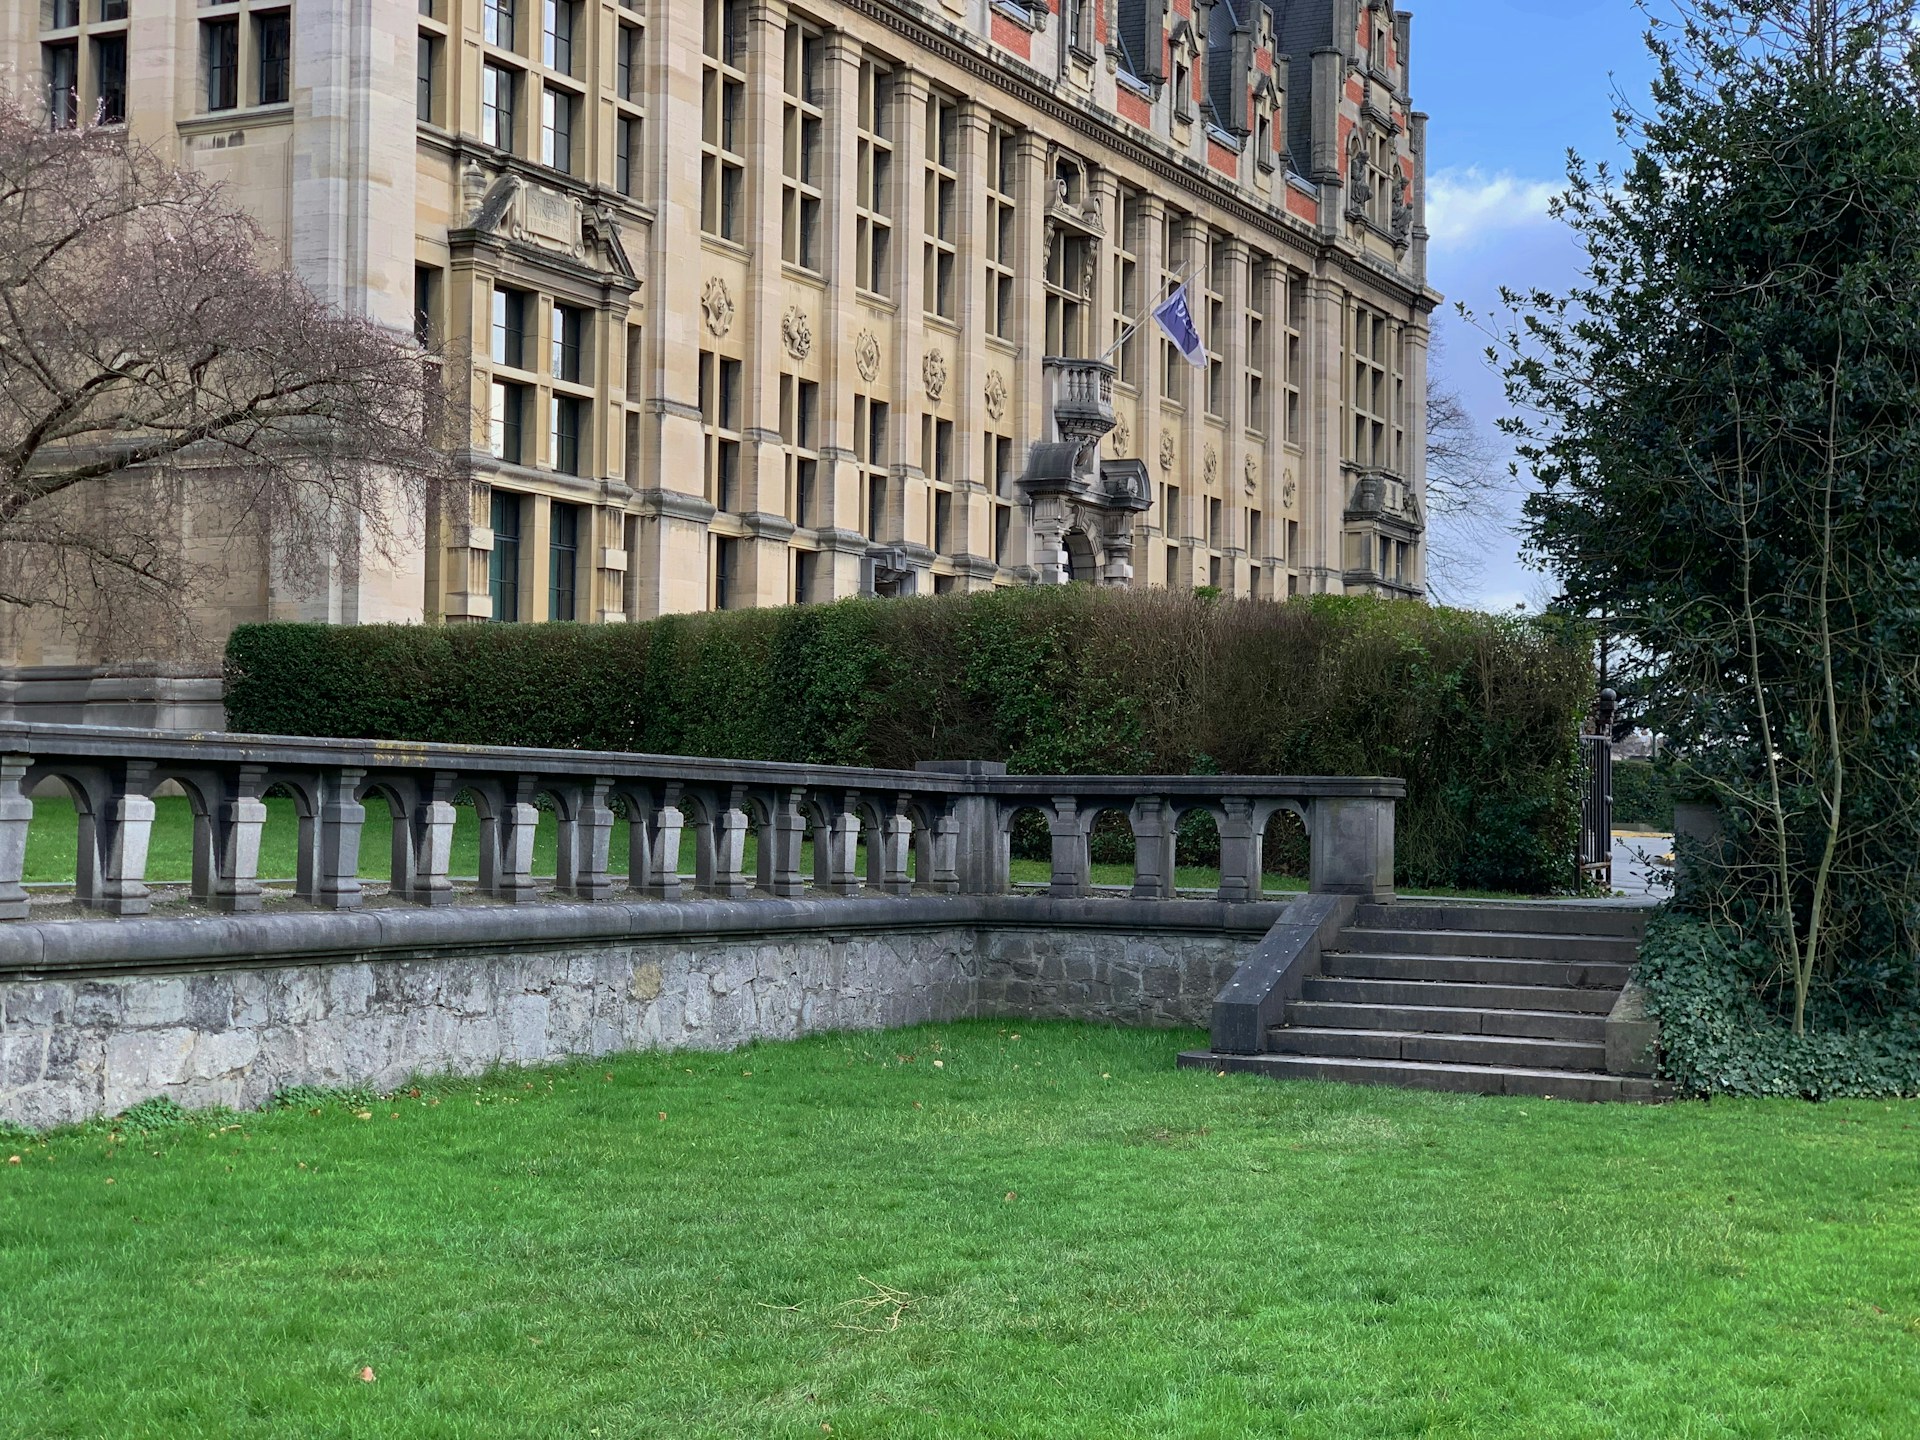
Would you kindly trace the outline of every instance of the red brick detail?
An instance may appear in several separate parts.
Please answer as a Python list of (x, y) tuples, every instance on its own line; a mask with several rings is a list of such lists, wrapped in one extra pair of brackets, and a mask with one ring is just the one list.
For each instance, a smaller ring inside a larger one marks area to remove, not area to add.
[(1347, 164), (1349, 154), (1350, 137), (1357, 123), (1349, 117), (1343, 116), (1339, 119), (1338, 134), (1338, 164), (1343, 174)]
[(1357, 105), (1364, 104), (1366, 97), (1366, 90), (1363, 82), (1356, 78), (1349, 78), (1346, 87), (1346, 95), (1348, 100)]
[(1237, 177), (1239, 156), (1228, 147), (1209, 137), (1208, 142), (1208, 162), (1210, 167), (1230, 177)]
[(1152, 111), (1149, 102), (1124, 86), (1118, 86), (1116, 96), (1116, 108), (1118, 114), (1141, 127), (1151, 129), (1152, 123)]
[(1306, 221), (1317, 223), (1318, 217), (1318, 206), (1313, 198), (1297, 190), (1292, 185), (1286, 185), (1286, 208), (1288, 213)]
[(1104, 46), (1109, 42), (1108, 11), (1108, 6), (1103, 4), (1096, 6), (1095, 14), (1095, 39), (1098, 44)]
[(1026, 60), (1031, 60), (1032, 33), (1020, 25), (996, 11), (991, 14), (991, 38), (995, 43)]

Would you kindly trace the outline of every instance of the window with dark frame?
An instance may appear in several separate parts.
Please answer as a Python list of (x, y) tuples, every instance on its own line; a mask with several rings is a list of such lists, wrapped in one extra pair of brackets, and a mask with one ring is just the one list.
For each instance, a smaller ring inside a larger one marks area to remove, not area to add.
[(493, 535), (493, 546), (489, 558), (489, 579), (494, 621), (517, 622), (520, 618), (519, 592), (524, 496), (494, 488), (491, 493), (490, 522)]
[(488, 63), (483, 68), (482, 119), (482, 140), (503, 150), (511, 151), (514, 147), (515, 107), (518, 73), (505, 67)]
[(237, 18), (201, 22), (201, 33), (205, 108), (209, 111), (220, 111), (238, 108), (238, 73), (239, 23)]
[(290, 21), (288, 12), (284, 10), (254, 14), (254, 32), (257, 104), (264, 105), (286, 103), (290, 97)]
[(554, 501), (550, 506), (549, 525), (549, 591), (548, 620), (558, 622), (572, 622), (578, 619), (576, 593), (580, 546), (581, 506)]
[(79, 122), (78, 72), (78, 43), (73, 41), (43, 46), (43, 63), (50, 129), (59, 130), (75, 128)]
[(93, 39), (93, 79), (97, 123), (105, 125), (124, 123), (127, 117), (127, 36), (123, 33)]

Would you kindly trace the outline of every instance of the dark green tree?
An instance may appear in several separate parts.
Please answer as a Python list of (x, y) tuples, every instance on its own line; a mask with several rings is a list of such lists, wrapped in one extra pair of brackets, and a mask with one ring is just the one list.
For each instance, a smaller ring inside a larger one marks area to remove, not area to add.
[(1631, 156), (1620, 174), (1574, 160), (1560, 212), (1585, 249), (1584, 280), (1567, 295), (1507, 295), (1514, 322), (1497, 345), (1515, 415), (1505, 425), (1541, 486), (1526, 508), (1529, 541), (1577, 614), (1601, 617), (1637, 661), (1649, 712), (1694, 784), (1719, 796), (1728, 814), (1727, 841), (1692, 901), (1764, 944), (1774, 968), (1754, 981), (1804, 1028), (1912, 1002), (1920, 943), (1920, 91), (1912, 50), (1913, 0), (1694, 0), (1648, 33), (1658, 72), (1649, 110), (1618, 117)]

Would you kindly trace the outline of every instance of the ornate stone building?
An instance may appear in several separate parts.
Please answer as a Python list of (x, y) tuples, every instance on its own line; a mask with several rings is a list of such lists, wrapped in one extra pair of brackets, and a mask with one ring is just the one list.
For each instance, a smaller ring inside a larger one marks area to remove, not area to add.
[[(1426, 289), (1422, 117), (1410, 108), (1408, 16), (1382, 0), (284, 0), (23, 0), (0, 25), (17, 72), (44, 82), (56, 123), (101, 106), (140, 137), (225, 181), (300, 275), (335, 301), (468, 354), (478, 422), (469, 503), (428, 519), (417, 563), (392, 574), (337, 565), (329, 584), (295, 590), (261, 572), (204, 606), (210, 634), (251, 618), (617, 621), (669, 612), (1083, 579), (1273, 596), (1330, 590), (1422, 595)], [(1191, 366), (1140, 316), (1184, 277), (1206, 362)], [(63, 695), (103, 697), (92, 660), (46, 637), (21, 646), (16, 662), (73, 666)]]

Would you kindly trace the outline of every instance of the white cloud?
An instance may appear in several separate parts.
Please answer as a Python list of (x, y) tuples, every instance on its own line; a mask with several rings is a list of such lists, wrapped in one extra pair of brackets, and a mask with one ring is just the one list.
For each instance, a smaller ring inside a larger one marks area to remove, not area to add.
[(1446, 168), (1428, 178), (1427, 189), (1427, 223), (1435, 248), (1468, 248), (1497, 233), (1548, 225), (1548, 202), (1565, 188), (1563, 183), (1527, 180), (1504, 171), (1490, 176), (1476, 166)]

